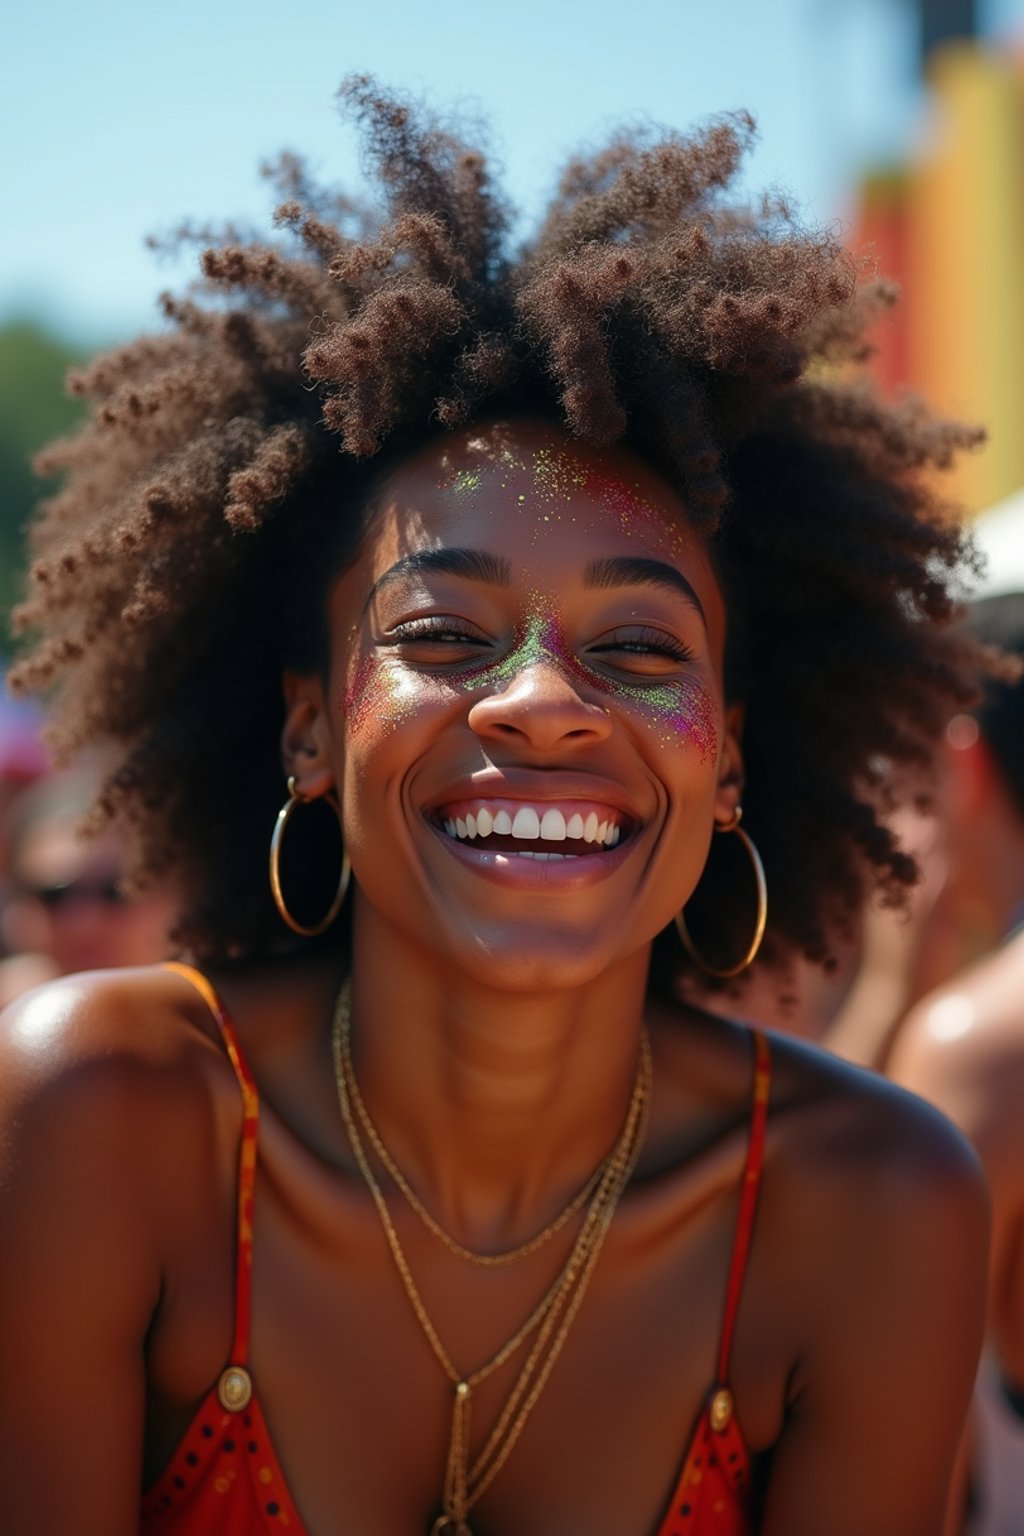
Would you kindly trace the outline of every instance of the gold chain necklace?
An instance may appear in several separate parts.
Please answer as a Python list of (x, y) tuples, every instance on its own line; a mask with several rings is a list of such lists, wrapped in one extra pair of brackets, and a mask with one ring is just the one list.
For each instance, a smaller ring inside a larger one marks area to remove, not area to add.
[[(347, 987), (339, 996), (333, 1030), (334, 1062), (340, 1109), (356, 1163), (374, 1201), (390, 1252), (414, 1313), (436, 1359), (454, 1387), (452, 1421), (440, 1515), (431, 1528), (431, 1536), (472, 1536), (466, 1517), (505, 1464), (547, 1382), (587, 1288), (619, 1199), (634, 1169), (644, 1137), (652, 1076), (651, 1052), (646, 1031), (641, 1037), (635, 1082), (622, 1132), (602, 1168), (581, 1229), (566, 1263), (530, 1315), (489, 1360), (465, 1376), (457, 1370), (441, 1340), (420, 1296), (382, 1191), (369, 1162), (352, 1107), (351, 1089), (353, 1083)], [(471, 1465), (468, 1459), (472, 1390), (506, 1362), (534, 1330), (538, 1334), (487, 1441)]]
[(559, 1233), (582, 1208), (595, 1191), (611, 1155), (606, 1157), (558, 1215), (534, 1236), (516, 1247), (493, 1254), (481, 1253), (464, 1245), (448, 1232), (423, 1204), (388, 1150), (370, 1115), (358, 1085), (350, 1052), (346, 1048), (344, 1059), (346, 1089), (363, 1131), (378, 1159), (401, 1194), (426, 1228), (447, 1250), (460, 1259), (481, 1267), (501, 1267), (526, 1258), (536, 1252)]

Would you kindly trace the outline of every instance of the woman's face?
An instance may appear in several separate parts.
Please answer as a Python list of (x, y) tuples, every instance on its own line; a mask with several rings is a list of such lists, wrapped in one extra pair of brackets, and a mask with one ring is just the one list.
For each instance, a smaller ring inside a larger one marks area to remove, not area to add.
[(669, 486), (627, 451), (586, 448), (546, 423), (518, 420), (485, 425), (436, 441), (390, 474), (375, 497), (359, 559), (335, 584), (330, 603), (331, 663), (327, 681), (292, 680), (290, 726), (310, 718), (310, 760), (330, 769), (342, 800), (347, 844), (359, 889), (359, 922), (385, 923), (436, 958), (497, 986), (531, 988), (581, 984), (645, 946), (689, 897), (703, 867), (714, 819), (727, 820), (738, 798), (741, 772), (735, 713), (724, 710), (722, 680), (725, 619), (721, 593), (705, 550)]

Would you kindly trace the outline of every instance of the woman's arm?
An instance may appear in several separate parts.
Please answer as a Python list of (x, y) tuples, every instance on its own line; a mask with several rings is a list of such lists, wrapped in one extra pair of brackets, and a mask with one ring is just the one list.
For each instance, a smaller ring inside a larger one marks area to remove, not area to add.
[(81, 984), (67, 982), (31, 994), (6, 1011), (0, 1029), (0, 1524), (22, 1536), (134, 1536), (138, 1529), (144, 1396), (143, 1341), (160, 1293), (152, 1194), (147, 1175), (153, 1132), (146, 1112), (153, 1099), (153, 1067), (118, 1045), (117, 1010), (124, 1008), (121, 989), (83, 994)]
[(941, 1536), (948, 1489), (977, 1364), (984, 1315), (988, 1219), (984, 1182), (970, 1149), (937, 1114), (903, 1094), (895, 1105), (887, 1087), (850, 1147), (849, 1172), (834, 1192), (831, 1214), (822, 1208), (810, 1252), (792, 1258), (812, 1274), (806, 1348), (793, 1376), (786, 1426), (773, 1460), (763, 1527), (764, 1536)]

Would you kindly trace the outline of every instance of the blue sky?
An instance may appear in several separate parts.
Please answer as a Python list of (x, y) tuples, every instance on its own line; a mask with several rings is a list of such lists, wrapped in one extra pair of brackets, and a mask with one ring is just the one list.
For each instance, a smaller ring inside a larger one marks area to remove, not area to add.
[[(747, 174), (749, 186), (779, 185), (794, 193), (813, 221), (845, 219), (857, 166), (897, 156), (910, 140), (920, 110), (912, 10), (907, 0), (544, 0), (360, 0), (177, 0), (173, 8), (146, 0), (23, 0), (6, 29), (0, 182), (6, 232), (0, 247), (0, 319), (26, 311), (89, 343), (156, 323), (154, 298), (163, 286), (181, 286), (187, 269), (155, 260), (143, 247), (143, 234), (168, 230), (181, 219), (263, 218), (271, 201), (255, 170), (260, 160), (285, 147), (303, 152), (328, 179), (357, 182), (356, 142), (332, 106), (334, 91), (345, 72), (364, 69), (445, 109), (456, 107), (485, 119), (511, 195), (527, 217), (538, 209), (564, 156), (624, 121), (652, 120), (681, 128), (719, 111), (746, 106), (758, 116), (761, 138)], [(981, 19), (995, 33), (1024, 28), (1024, 0), (985, 0)]]

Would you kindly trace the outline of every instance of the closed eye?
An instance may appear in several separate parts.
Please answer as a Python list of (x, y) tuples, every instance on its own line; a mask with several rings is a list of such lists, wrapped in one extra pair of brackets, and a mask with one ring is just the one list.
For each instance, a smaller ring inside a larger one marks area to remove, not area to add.
[(449, 615), (426, 615), (420, 618), (404, 621), (394, 626), (379, 642), (382, 646), (403, 651), (411, 661), (431, 665), (461, 660), (491, 649), (493, 642), (468, 622)]
[(604, 637), (589, 648), (593, 655), (665, 659), (677, 664), (696, 660), (693, 651), (682, 642), (662, 630), (643, 626), (617, 631), (610, 636)]

